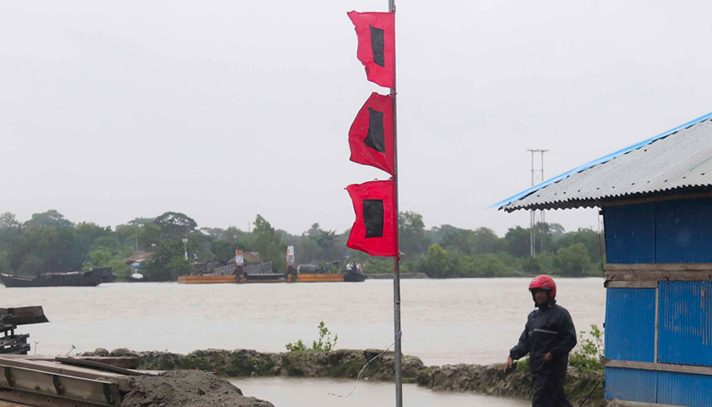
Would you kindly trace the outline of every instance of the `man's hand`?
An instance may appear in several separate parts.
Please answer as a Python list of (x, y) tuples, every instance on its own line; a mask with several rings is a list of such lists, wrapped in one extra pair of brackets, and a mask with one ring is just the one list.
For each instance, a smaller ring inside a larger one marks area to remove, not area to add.
[(504, 369), (505, 373), (512, 367), (513, 363), (513, 359), (510, 357), (508, 357), (507, 361), (506, 361)]
[(545, 357), (545, 361), (547, 362), (551, 362), (553, 359), (553, 355), (549, 352), (547, 353), (546, 353)]

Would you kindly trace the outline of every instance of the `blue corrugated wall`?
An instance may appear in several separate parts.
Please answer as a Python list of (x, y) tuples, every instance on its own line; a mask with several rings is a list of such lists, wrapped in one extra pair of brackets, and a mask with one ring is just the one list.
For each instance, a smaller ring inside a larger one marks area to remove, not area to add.
[(605, 367), (605, 397), (609, 399), (613, 398), (622, 400), (655, 403), (657, 400), (657, 372), (653, 371)]
[(675, 263), (712, 262), (712, 199), (695, 199), (693, 200), (680, 200), (655, 203), (656, 232), (655, 237), (655, 263)]
[(665, 363), (712, 366), (712, 282), (660, 282), (659, 305), (659, 339), (658, 362)]
[(604, 224), (607, 260), (608, 263), (651, 263), (655, 262), (654, 215), (654, 209), (653, 204), (640, 204), (638, 205), (627, 205), (604, 208)]
[[(611, 288), (607, 289), (605, 350), (607, 359), (686, 365), (712, 366), (712, 282), (663, 282), (659, 282), (658, 357), (655, 361), (655, 289), (639, 288)], [(608, 263), (712, 263), (712, 198), (618, 206), (604, 208), (604, 213), (607, 259)], [(606, 397), (634, 401), (696, 407), (712, 407), (712, 376), (632, 369), (606, 368)]]
[(690, 374), (666, 372), (658, 372), (657, 403), (661, 404), (694, 407), (712, 407), (712, 376)]
[(693, 407), (712, 407), (712, 376), (658, 371), (605, 367), (605, 379), (606, 387), (605, 396), (610, 399), (614, 398), (629, 401)]
[(655, 321), (655, 289), (631, 288), (608, 288), (607, 292), (604, 346), (606, 358), (614, 360), (649, 362), (654, 362), (655, 331), (654, 327)]
[(705, 198), (608, 207), (604, 210), (607, 263), (681, 263), (712, 262), (712, 199)]

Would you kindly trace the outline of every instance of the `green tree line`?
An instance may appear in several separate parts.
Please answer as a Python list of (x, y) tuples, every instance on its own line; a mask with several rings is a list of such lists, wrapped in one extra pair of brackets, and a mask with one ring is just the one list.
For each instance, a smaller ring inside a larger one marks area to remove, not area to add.
[[(346, 247), (349, 229), (340, 234), (333, 230), (323, 230), (318, 222), (297, 236), (275, 228), (261, 215), (257, 215), (249, 232), (233, 227), (223, 228), (200, 228), (194, 219), (183, 213), (167, 212), (155, 217), (137, 218), (112, 228), (89, 222), (72, 222), (54, 209), (32, 215), (31, 219), (21, 223), (12, 212), (0, 214), (0, 271), (29, 276), (50, 272), (60, 272), (110, 266), (121, 279), (133, 273), (127, 261), (135, 252), (151, 253), (142, 263), (141, 272), (149, 281), (169, 281), (192, 272), (194, 261), (210, 261), (225, 264), (233, 258), (236, 248), (258, 253), (262, 261), (271, 261), (276, 271), (285, 268), (285, 246), (295, 246), (296, 259), (299, 264), (322, 264), (349, 257), (351, 262), (361, 263), (365, 272), (382, 273), (393, 271), (393, 260), (384, 258), (375, 258)], [(503, 238), (487, 228), (472, 230), (443, 225), (426, 229), (421, 214), (406, 211), (399, 213), (399, 241), (403, 272), (422, 272), (433, 278), (516, 276), (525, 273), (529, 274), (546, 273), (569, 276), (600, 275), (603, 247), (599, 233), (587, 228), (567, 233), (559, 224), (541, 224), (536, 226), (544, 248), (534, 257), (529, 256), (529, 229), (518, 227), (510, 228)]]

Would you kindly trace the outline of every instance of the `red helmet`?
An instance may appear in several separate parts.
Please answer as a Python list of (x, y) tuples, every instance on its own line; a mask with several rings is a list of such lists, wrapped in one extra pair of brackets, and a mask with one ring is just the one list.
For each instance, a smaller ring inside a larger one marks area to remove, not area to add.
[(550, 299), (555, 299), (557, 291), (556, 284), (552, 278), (546, 275), (539, 275), (532, 280), (529, 285), (529, 290), (540, 289), (548, 291)]

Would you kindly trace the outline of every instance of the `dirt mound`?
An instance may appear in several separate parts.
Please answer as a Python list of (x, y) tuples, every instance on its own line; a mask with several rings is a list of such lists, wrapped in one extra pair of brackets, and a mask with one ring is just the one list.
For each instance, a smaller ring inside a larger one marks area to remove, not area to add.
[(275, 407), (270, 402), (243, 396), (241, 390), (227, 381), (219, 378), (211, 373), (194, 370), (187, 371), (172, 371), (156, 376), (140, 376), (132, 378), (130, 383), (131, 391), (125, 395), (120, 407), (259, 407)]

